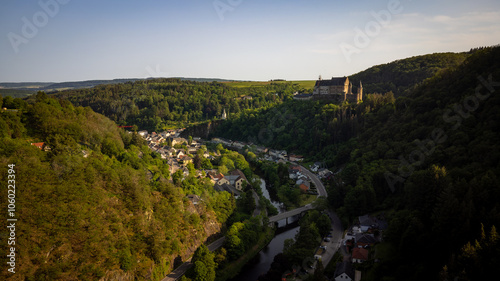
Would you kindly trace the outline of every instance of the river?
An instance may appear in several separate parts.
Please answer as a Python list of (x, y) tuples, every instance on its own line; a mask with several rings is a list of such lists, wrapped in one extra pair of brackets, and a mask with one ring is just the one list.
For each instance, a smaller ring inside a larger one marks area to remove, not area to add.
[[(299, 226), (297, 226), (284, 230), (278, 229), (277, 234), (266, 247), (265, 247), (251, 260), (245, 265), (239, 275), (229, 281), (256, 281), (260, 275), (265, 274), (270, 268), (275, 256), (283, 251), (284, 243), (286, 239), (294, 238), (299, 230)], [(280, 213), (283, 211), (279, 202), (272, 201), (266, 188), (265, 181), (261, 179), (261, 187), (263, 195), (277, 208)], [(284, 221), (280, 221), (279, 224), (280, 228), (287, 223)]]
[(260, 186), (264, 197), (268, 199), (271, 203), (273, 206), (277, 208), (279, 213), (280, 213), (286, 210), (283, 209), (283, 204), (277, 201), (274, 201), (271, 197), (269, 192), (266, 186), (266, 183), (264, 179), (260, 178), (261, 184)]

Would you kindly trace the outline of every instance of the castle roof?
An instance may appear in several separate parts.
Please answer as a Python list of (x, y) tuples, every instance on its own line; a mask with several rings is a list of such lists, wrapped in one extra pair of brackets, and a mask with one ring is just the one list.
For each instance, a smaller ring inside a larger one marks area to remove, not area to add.
[(347, 79), (348, 82), (348, 77), (344, 77), (346, 76), (342, 77), (332, 77), (332, 79), (330, 80), (320, 80), (316, 81), (316, 85), (314, 86), (341, 86), (345, 85)]

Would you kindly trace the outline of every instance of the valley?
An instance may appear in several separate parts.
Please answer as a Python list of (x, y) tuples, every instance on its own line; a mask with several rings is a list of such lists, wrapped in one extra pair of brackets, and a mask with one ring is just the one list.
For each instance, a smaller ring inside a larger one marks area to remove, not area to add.
[[(500, 225), (499, 207), (500, 197), (499, 109), (500, 46), (475, 49), (461, 53), (438, 53), (397, 60), (339, 79), (284, 81), (280, 79), (264, 82), (163, 78), (121, 81), (48, 93), (41, 91), (23, 98), (0, 96), (0, 161), (3, 167), (16, 164), (16, 214), (23, 223), (16, 224), (16, 241), (19, 245), (15, 280), (261, 280), (321, 280), (357, 274), (364, 280), (476, 280), (487, 276), (498, 262), (500, 246), (495, 226)], [(318, 99), (294, 99), (301, 94), (326, 96)], [(2, 271), (0, 278), (11, 281), (11, 272)], [(1, 172), (0, 179), (7, 183), (8, 173)], [(362, 91), (351, 90), (352, 85), (362, 87)], [(7, 206), (7, 197), (3, 196), (0, 203)], [(280, 230), (290, 222), (290, 229)], [(437, 249), (431, 256), (428, 249)]]

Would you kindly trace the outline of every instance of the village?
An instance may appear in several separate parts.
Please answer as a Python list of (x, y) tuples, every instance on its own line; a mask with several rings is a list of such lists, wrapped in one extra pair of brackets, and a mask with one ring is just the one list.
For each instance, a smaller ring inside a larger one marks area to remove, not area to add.
[[(265, 161), (270, 161), (276, 163), (290, 164), (289, 169), (289, 177), (295, 181), (297, 186), (304, 193), (316, 195), (318, 194), (316, 189), (307, 175), (302, 172), (298, 162), (302, 162), (305, 159), (299, 155), (289, 154), (283, 150), (276, 150), (238, 141), (232, 141), (220, 138), (214, 138), (210, 141), (205, 141), (196, 137), (187, 139), (180, 136), (184, 129), (178, 129), (174, 130), (169, 130), (158, 133), (154, 132), (140, 131), (138, 133), (147, 143), (151, 150), (160, 154), (161, 158), (167, 160), (172, 175), (181, 169), (183, 176), (189, 175), (188, 163), (193, 163), (194, 155), (202, 155), (204, 159), (213, 160), (219, 156), (216, 152), (209, 152), (206, 147), (206, 143), (222, 144), (225, 147), (240, 150), (248, 148), (258, 155), (258, 160)], [(221, 173), (216, 169), (201, 169), (196, 171), (196, 176), (200, 177), (204, 174), (211, 180), (214, 185), (214, 189), (218, 191), (226, 191), (237, 197), (241, 194), (244, 186), (244, 182), (249, 182), (241, 170), (234, 170), (225, 175)], [(317, 173), (320, 178), (328, 178), (334, 175), (332, 172), (323, 167), (321, 163), (314, 163), (311, 168), (313, 172)], [(197, 153), (201, 149), (203, 153)]]
[[(188, 163), (193, 163), (194, 155), (202, 155), (205, 159), (214, 160), (219, 156), (216, 151), (209, 152), (206, 145), (210, 143), (215, 144), (221, 144), (225, 147), (241, 151), (247, 148), (256, 154), (258, 160), (287, 164), (289, 168), (289, 177), (303, 193), (318, 195), (316, 188), (299, 163), (305, 160), (301, 155), (289, 154), (284, 150), (276, 150), (248, 143), (217, 138), (207, 141), (197, 138), (184, 138), (180, 136), (184, 129), (176, 129), (158, 133), (143, 131), (137, 133), (145, 140), (152, 151), (159, 153), (162, 159), (166, 159), (172, 174), (181, 170), (184, 177), (189, 175)], [(373, 254), (371, 250), (375, 244), (381, 242), (382, 232), (388, 227), (383, 215), (373, 216), (365, 215), (360, 217), (345, 231), (341, 240), (334, 240), (330, 234), (324, 238), (320, 246), (316, 249), (314, 258), (319, 259), (325, 259), (327, 255), (334, 255), (327, 252), (331, 243), (338, 244), (330, 246), (338, 247), (343, 259), (338, 263), (334, 276), (334, 280), (351, 281), (360, 279), (361, 271), (355, 269), (360, 264), (373, 260)], [(248, 181), (243, 172), (237, 169), (224, 174), (216, 169), (201, 169), (196, 171), (196, 176), (200, 177), (205, 176), (209, 178), (214, 185), (215, 190), (221, 192), (226, 191), (238, 198), (241, 194)], [(333, 172), (329, 170), (319, 161), (309, 165), (309, 169), (322, 179), (328, 179), (334, 176)], [(196, 205), (199, 199), (196, 195), (188, 195), (189, 199)], [(202, 149), (202, 153), (197, 152)]]

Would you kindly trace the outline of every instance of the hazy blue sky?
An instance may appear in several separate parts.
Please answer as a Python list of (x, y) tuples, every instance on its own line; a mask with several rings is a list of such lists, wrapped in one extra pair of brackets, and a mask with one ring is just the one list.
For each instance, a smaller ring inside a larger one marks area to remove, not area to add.
[(280, 78), (291, 80), (315, 80), (320, 74), (324, 77), (350, 75), (374, 65), (421, 54), (450, 51), (455, 52), (466, 51), (473, 47), (500, 44), (500, 0), (425, 0), (421, 1), (401, 0), (339, 1), (331, 0), (131, 0), (56, 0), (24, 1), (2, 0), (0, 12), (0, 82), (45, 81), (53, 82), (98, 79), (164, 77), (203, 77), (245, 80), (266, 80)]

